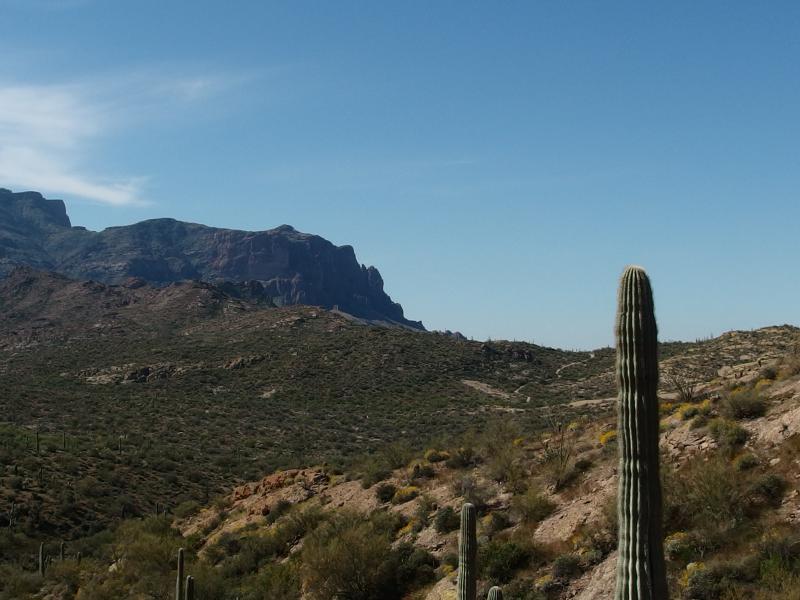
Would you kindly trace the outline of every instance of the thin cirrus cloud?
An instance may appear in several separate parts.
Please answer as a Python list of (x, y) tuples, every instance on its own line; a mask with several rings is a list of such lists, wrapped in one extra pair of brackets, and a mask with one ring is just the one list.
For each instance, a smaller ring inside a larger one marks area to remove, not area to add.
[(182, 77), (137, 73), (123, 77), (87, 80), (79, 83), (62, 85), (0, 83), (0, 184), (13, 187), (39, 190), (46, 193), (70, 195), (93, 202), (111, 206), (140, 206), (148, 204), (143, 195), (148, 176), (107, 177), (85, 167), (93, 159), (91, 149), (94, 144), (120, 132), (127, 124), (149, 118), (221, 92), (236, 84), (242, 79), (209, 77)]

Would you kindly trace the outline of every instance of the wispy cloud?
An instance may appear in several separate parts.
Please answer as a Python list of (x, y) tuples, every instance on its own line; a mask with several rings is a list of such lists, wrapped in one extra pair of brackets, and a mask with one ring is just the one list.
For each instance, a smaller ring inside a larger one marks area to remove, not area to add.
[(50, 85), (9, 83), (0, 81), (0, 184), (18, 188), (35, 189), (46, 193), (69, 195), (112, 206), (147, 205), (143, 187), (147, 180), (147, 176), (107, 177), (86, 166), (93, 161), (92, 149), (96, 143), (118, 133), (127, 125), (156, 115), (159, 111), (168, 112), (225, 90), (242, 81), (232, 77), (196, 76), (184, 77), (143, 71), (123, 76), (96, 77), (69, 84)]

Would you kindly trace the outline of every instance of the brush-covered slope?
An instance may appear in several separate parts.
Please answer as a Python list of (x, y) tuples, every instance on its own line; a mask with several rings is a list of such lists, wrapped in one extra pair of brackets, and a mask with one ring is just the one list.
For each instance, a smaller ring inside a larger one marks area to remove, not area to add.
[(382, 276), (376, 268), (359, 264), (351, 246), (337, 246), (318, 236), (299, 232), (287, 225), (265, 231), (245, 231), (216, 228), (169, 219), (156, 219), (96, 232), (71, 226), (63, 201), (46, 199), (36, 192), (15, 193), (0, 188), (0, 275), (7, 274), (16, 266), (25, 265), (58, 272), (77, 279), (91, 279), (110, 284), (120, 284), (132, 277), (163, 285), (183, 280), (250, 282), (252, 292), (279, 305), (312, 305), (338, 309), (362, 318), (421, 328), (421, 323), (406, 320), (401, 306), (384, 293)]
[[(327, 462), (342, 465), (401, 438), (418, 445), (445, 432), (463, 431), (482, 413), (515, 410), (533, 428), (541, 416), (534, 408), (563, 397), (561, 381), (554, 375), (559, 366), (590, 356), (518, 343), (481, 344), (438, 334), (369, 325), (335, 312), (307, 307), (274, 307), (249, 301), (237, 292), (204, 283), (181, 283), (157, 288), (135, 280), (118, 286), (68, 280), (62, 276), (21, 269), (0, 282), (0, 421), (0, 446), (8, 479), (0, 477), (4, 500), (17, 497), (21, 506), (36, 497), (35, 530), (58, 531), (70, 536), (102, 528), (122, 514), (147, 514), (156, 502), (173, 505), (186, 498), (200, 498), (279, 467)], [(525, 384), (543, 390), (536, 399), (515, 391)], [(40, 432), (40, 452), (34, 449), (35, 430)]]
[[(112, 532), (68, 542), (65, 562), (56, 561), (43, 579), (32, 575), (38, 543), (16, 540), (16, 566), (6, 565), (0, 587), (21, 597), (97, 598), (116, 597), (168, 597), (174, 587), (176, 549), (187, 548), (187, 569), (203, 598), (326, 600), (341, 598), (393, 600), (455, 600), (459, 508), (466, 500), (478, 507), (479, 599), (491, 585), (502, 585), (506, 600), (611, 600), (615, 574), (617, 457), (615, 416), (605, 402), (571, 401), (581, 408), (512, 406), (472, 413), (471, 431), (433, 441), (425, 451), (400, 443), (386, 445), (369, 458), (343, 470), (320, 464), (273, 472), (228, 490), (211, 502), (188, 495), (164, 517), (127, 520)], [(796, 471), (800, 460), (800, 331), (787, 326), (727, 334), (701, 343), (665, 346), (660, 397), (666, 548), (670, 600), (712, 599), (796, 600), (800, 585), (800, 495)], [(476, 378), (471, 383), (495, 401), (504, 388)], [(526, 429), (525, 410), (534, 410), (545, 417), (539, 430)], [(589, 368), (573, 356), (558, 369)], [(58, 537), (50, 536), (45, 552), (57, 552)], [(395, 440), (403, 443), (413, 436), (395, 431)], [(71, 556), (80, 550), (85, 558), (79, 566)], [(17, 525), (20, 529), (30, 521), (26, 513)]]

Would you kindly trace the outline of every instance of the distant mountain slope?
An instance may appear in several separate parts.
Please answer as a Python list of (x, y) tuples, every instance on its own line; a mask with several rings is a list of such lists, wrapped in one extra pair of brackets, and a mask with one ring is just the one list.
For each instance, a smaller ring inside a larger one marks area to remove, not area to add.
[(215, 228), (171, 219), (156, 219), (95, 232), (71, 225), (63, 201), (46, 199), (36, 192), (15, 193), (0, 187), (0, 276), (5, 276), (19, 264), (56, 272), (78, 279), (91, 279), (108, 284), (119, 284), (133, 276), (158, 286), (189, 279), (213, 282), (250, 282), (251, 292), (280, 305), (306, 304), (338, 309), (361, 318), (398, 324), (421, 329), (423, 324), (405, 319), (401, 305), (392, 301), (383, 288), (383, 279), (376, 268), (359, 264), (351, 246), (337, 246), (318, 236), (299, 232), (287, 225), (265, 231), (254, 232)]

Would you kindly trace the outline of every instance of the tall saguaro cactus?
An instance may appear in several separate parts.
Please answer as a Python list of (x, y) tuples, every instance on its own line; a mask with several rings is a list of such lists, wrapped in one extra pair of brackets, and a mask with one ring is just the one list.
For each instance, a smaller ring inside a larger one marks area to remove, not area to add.
[(470, 502), (462, 505), (459, 541), (459, 566), (457, 584), (457, 600), (476, 600), (477, 580), (477, 545), (476, 522), (476, 509)]
[(45, 573), (45, 560), (44, 547), (44, 543), (40, 543), (38, 557), (38, 569), (39, 575), (43, 577)]
[(175, 596), (176, 600), (183, 600), (184, 572), (184, 549), (179, 547), (178, 554), (177, 567), (176, 590)]
[(618, 401), (619, 485), (618, 492), (619, 546), (615, 600), (668, 600), (663, 550), (662, 503), (659, 469), (658, 357), (657, 330), (651, 285), (648, 276), (641, 267), (629, 266), (623, 273), (619, 290), (616, 328)]

